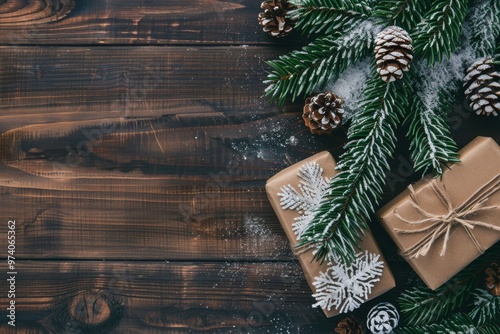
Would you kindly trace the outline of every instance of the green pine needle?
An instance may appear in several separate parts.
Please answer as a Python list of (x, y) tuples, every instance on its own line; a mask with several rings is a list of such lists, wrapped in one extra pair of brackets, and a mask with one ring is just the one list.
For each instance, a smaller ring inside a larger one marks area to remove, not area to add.
[(471, 44), (476, 51), (477, 57), (482, 57), (491, 56), (495, 49), (495, 41), (500, 35), (500, 1), (496, 0), (477, 0), (477, 5), (472, 8), (468, 14), (470, 25), (470, 34), (469, 38)]
[[(498, 243), (488, 249), (485, 253), (464, 269), (446, 284), (433, 291), (427, 287), (418, 287), (408, 290), (401, 294), (397, 301), (400, 308), (403, 321), (407, 326), (427, 325), (439, 320), (466, 306), (471, 302), (471, 298), (481, 278), (478, 273), (483, 271), (492, 261), (500, 259), (500, 243)], [(474, 313), (470, 313), (472, 318), (476, 318), (478, 312), (483, 312), (479, 310)], [(481, 308), (485, 305), (481, 303)], [(489, 311), (487, 315), (492, 314)]]
[(317, 39), (302, 49), (280, 57), (280, 59), (266, 62), (273, 70), (264, 82), (269, 85), (266, 89), (266, 95), (278, 101), (282, 106), (289, 95), (293, 102), (297, 97), (308, 95), (316, 89), (320, 89), (331, 80), (336, 78), (350, 65), (355, 63), (372, 51), (374, 37), (371, 21), (365, 21), (361, 26), (355, 27), (344, 35), (336, 37), (326, 36)]
[(368, 3), (364, 1), (340, 0), (291, 0), (290, 3), (297, 7), (287, 14), (291, 19), (298, 20), (294, 28), (303, 34), (310, 36), (313, 34), (322, 33), (326, 35), (340, 35), (344, 32), (351, 29), (365, 20), (371, 15), (371, 9)]
[(421, 171), (425, 174), (432, 171), (438, 175), (443, 173), (442, 163), (453, 162), (459, 162), (458, 149), (456, 144), (451, 136), (449, 126), (446, 122), (446, 117), (448, 110), (450, 110), (455, 100), (455, 95), (448, 89), (442, 88), (439, 95), (439, 100), (434, 107), (426, 105), (418, 96), (414, 98), (413, 109), (415, 112), (408, 115), (406, 122), (410, 123), (409, 130), (407, 136), (410, 141), (411, 156), (414, 163), (414, 167), (415, 171)]
[(396, 139), (394, 131), (407, 111), (407, 103), (411, 88), (411, 81), (408, 75), (403, 80), (387, 84), (378, 77), (368, 80), (364, 93), (364, 100), (362, 104), (362, 110), (354, 116), (348, 132), (349, 141), (345, 148), (347, 152), (341, 157), (338, 167), (342, 171), (331, 180), (327, 193), (314, 218), (313, 222), (305, 232), (302, 241), (298, 246), (314, 245), (319, 247), (314, 257), (318, 260), (323, 260), (328, 256), (338, 257), (346, 263), (350, 263), (358, 251), (359, 246), (358, 242), (362, 237), (367, 227), (366, 221), (373, 212), (382, 194), (386, 181), (385, 175), (389, 167), (388, 160), (394, 152)]
[(434, 324), (409, 327), (403, 327), (399, 328), (394, 332), (397, 334), (443, 334), (447, 333), (452, 334), (500, 334), (500, 325), (493, 323), (485, 325), (480, 325), (474, 324), (473, 320), (468, 315), (460, 313), (456, 313), (449, 318)]
[(468, 0), (434, 0), (430, 10), (412, 32), (413, 44), (415, 53), (423, 58), (426, 58), (429, 65), (442, 61), (444, 53), (449, 59), (452, 52), (457, 48), (463, 23), (465, 18), (468, 7)]
[(473, 295), (474, 297), (473, 305), (474, 305), (473, 309), (469, 312), (469, 316), (473, 319), (480, 325), (491, 323), (497, 321), (500, 323), (500, 296), (494, 296), (487, 291), (480, 289), (476, 289)]
[(374, 11), (373, 16), (378, 18), (386, 25), (396, 25), (403, 28), (408, 31), (412, 30), (422, 19), (423, 16), (426, 12), (430, 5), (430, 0), (380, 0)]
[(411, 326), (420, 325), (425, 325), (430, 324), (442, 318), (447, 316), (457, 309), (463, 306), (469, 297), (470, 293), (474, 290), (474, 286), (470, 285), (464, 285), (453, 283), (433, 291), (425, 287), (420, 287), (411, 289), (402, 294), (398, 299), (399, 304), (406, 323)]

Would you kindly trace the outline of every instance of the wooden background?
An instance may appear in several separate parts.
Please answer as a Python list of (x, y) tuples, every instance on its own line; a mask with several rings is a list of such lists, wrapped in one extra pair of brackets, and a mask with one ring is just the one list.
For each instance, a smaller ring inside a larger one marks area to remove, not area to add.
[[(16, 219), (16, 329), (6, 325), (7, 286), (2, 278), (0, 304), (3, 311), (0, 333), (332, 333), (339, 318), (326, 319), (321, 310), (310, 308), (314, 300), (264, 192), (265, 181), (283, 168), (327, 148), (338, 158), (345, 140), (345, 128), (327, 137), (313, 137), (300, 121), (301, 103), (280, 108), (263, 97), (266, 61), (304, 43), (297, 34), (278, 41), (264, 34), (257, 23), (260, 1), (252, 0), (74, 0), (0, 0), (0, 184), (1, 214), (0, 235), (7, 236), (7, 220)], [(449, 120), (460, 148), (478, 135), (491, 136), (500, 142), (499, 117), (486, 119), (472, 115), (458, 105)], [(356, 314), (362, 319), (371, 306), (381, 301), (394, 301), (400, 289), (420, 283), (375, 222), (372, 226), (397, 280), (398, 288), (364, 305)], [(387, 202), (412, 181), (420, 178), (409, 169), (407, 145), (402, 135), (383, 202)], [(0, 249), (7, 250), (7, 238), (1, 237)]]

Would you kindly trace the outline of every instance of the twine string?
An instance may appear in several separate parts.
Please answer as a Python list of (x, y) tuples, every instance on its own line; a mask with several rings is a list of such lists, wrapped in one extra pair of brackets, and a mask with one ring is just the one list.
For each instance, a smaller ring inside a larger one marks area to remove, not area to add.
[(422, 217), (422, 219), (412, 221), (403, 217), (398, 211), (396, 207), (393, 212), (398, 219), (411, 226), (424, 226), (424, 227), (407, 230), (408, 229), (394, 229), (396, 233), (406, 234), (427, 233), (418, 242), (403, 252), (403, 255), (411, 258), (415, 258), (427, 255), (432, 246), (439, 239), (443, 236), (443, 244), (440, 252), (440, 256), (444, 256), (446, 252), (452, 229), (456, 226), (462, 226), (476, 249), (482, 254), (484, 250), (472, 231), (476, 227), (482, 227), (498, 231), (500, 231), (500, 227), (490, 223), (469, 219), (473, 216), (481, 212), (498, 209), (499, 205), (494, 205), (486, 206), (485, 204), (493, 194), (500, 190), (500, 174), (499, 174), (481, 187), (468, 197), (463, 203), (456, 207), (454, 207), (444, 185), (440, 187), (435, 179), (428, 181), (433, 191), (447, 210), (446, 214), (436, 214), (426, 211), (421, 205), (418, 197), (412, 185), (408, 187), (410, 193), (411, 205)]

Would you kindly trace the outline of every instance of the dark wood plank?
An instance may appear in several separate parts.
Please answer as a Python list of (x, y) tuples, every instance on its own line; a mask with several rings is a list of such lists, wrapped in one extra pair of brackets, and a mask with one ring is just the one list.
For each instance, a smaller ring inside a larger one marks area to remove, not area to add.
[[(127, 121), (113, 127), (71, 127), (65, 122), (11, 130), (0, 137), (3, 166), (0, 170), (0, 190), (5, 209), (2, 213), (3, 219), (16, 219), (20, 232), (17, 239), (18, 255), (25, 258), (136, 259), (232, 259), (276, 260), (290, 258), (288, 243), (265, 194), (264, 185), (267, 179), (288, 165), (308, 156), (318, 149), (332, 148), (333, 137), (313, 139), (303, 126), (297, 113), (278, 116), (271, 116), (254, 121), (233, 123), (229, 117), (178, 116), (148, 121)], [(0, 247), (6, 246), (6, 240), (0, 239)], [(0, 225), (0, 233), (6, 229), (6, 225)]]
[[(311, 307), (313, 300), (298, 263), (294, 262), (272, 263), (248, 263), (230, 262), (226, 263), (150, 262), (91, 262), (20, 261), (16, 267), (18, 274), (15, 281), (16, 299), (16, 328), (14, 332), (4, 321), (0, 328), (1, 333), (222, 333), (287, 333), (332, 333), (333, 320), (325, 317), (320, 309)], [(0, 297), (0, 305), (6, 305), (10, 302), (3, 293)]]
[(144, 0), (139, 1), (131, 0), (10, 0), (0, 2), (0, 45), (21, 45), (54, 44), (79, 45), (86, 44), (169, 45), (180, 44), (216, 44), (220, 45), (237, 44), (255, 44), (296, 43), (297, 35), (293, 34), (285, 39), (278, 40), (264, 33), (258, 23), (257, 17), (260, 10), (260, 1), (246, 0), (194, 0), (187, 3), (182, 1)]
[(209, 47), (199, 48), (177, 47), (0, 47), (2, 58), (0, 65), (0, 75), (2, 104), (0, 108), (0, 132), (27, 125), (67, 121), (70, 128), (72, 122), (102, 119), (148, 118), (178, 114), (193, 114), (231, 115), (244, 113), (256, 115), (263, 113), (278, 112), (275, 106), (263, 97), (266, 60), (276, 57), (280, 50), (260, 47)]

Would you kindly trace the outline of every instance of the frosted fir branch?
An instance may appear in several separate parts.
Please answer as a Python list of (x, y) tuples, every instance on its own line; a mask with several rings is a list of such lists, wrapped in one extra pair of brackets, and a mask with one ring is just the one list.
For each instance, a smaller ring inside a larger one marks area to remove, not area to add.
[(422, 21), (423, 17), (430, 5), (430, 0), (380, 0), (378, 3), (374, 11), (373, 16), (377, 18), (386, 25), (396, 25), (410, 32), (416, 25)]
[(344, 32), (352, 29), (358, 24), (367, 19), (371, 14), (370, 4), (364, 1), (340, 0), (289, 0), (290, 3), (296, 6), (296, 9), (290, 11), (288, 15), (292, 20), (297, 20), (297, 24), (295, 25), (295, 29), (308, 36), (313, 34), (322, 33), (326, 35), (334, 34), (335, 35), (340, 35)]
[(379, 281), (383, 271), (384, 266), (384, 262), (379, 260), (381, 255), (366, 252), (356, 254), (355, 260), (349, 267), (341, 263), (333, 264), (332, 262), (328, 263), (328, 268), (326, 272), (320, 272), (320, 276), (316, 277), (313, 284), (316, 288), (316, 293), (312, 295), (318, 301), (312, 306), (330, 310), (333, 308), (338, 309), (340, 313), (350, 312), (356, 309), (367, 300), (375, 283)]
[(468, 0), (434, 0), (431, 7), (422, 20), (411, 33), (415, 54), (427, 59), (428, 64), (431, 65), (437, 62), (442, 62), (444, 53), (449, 58), (451, 54), (459, 45), (460, 35), (467, 11), (468, 7)]
[(500, 35), (500, 2), (497, 0), (477, 0), (471, 2), (472, 7), (471, 7), (467, 16), (467, 21), (469, 24), (470, 42), (472, 46), (476, 51), (476, 57), (483, 57), (490, 56), (495, 52), (496, 40)]
[(264, 93), (273, 99), (278, 100), (279, 104), (283, 104), (289, 95), (293, 102), (297, 97), (310, 94), (317, 89), (321, 89), (329, 82), (336, 79), (349, 66), (357, 62), (372, 51), (374, 38), (378, 28), (370, 20), (366, 20), (340, 36), (326, 36), (318, 38), (314, 41), (300, 50), (293, 51), (287, 55), (281, 56), (278, 60), (268, 61), (267, 64), (273, 69), (264, 82), (268, 85)]
[(451, 334), (480, 334), (477, 327), (473, 323), (471, 319), (465, 314), (457, 313), (459, 314), (455, 314), (449, 318), (433, 324), (410, 327), (410, 326), (397, 328), (395, 332), (397, 334), (442, 334), (446, 333)]
[[(407, 137), (410, 139), (410, 148), (415, 171), (422, 171), (424, 175), (431, 171), (439, 175), (444, 172), (440, 163), (459, 162), (458, 149), (456, 144), (452, 139), (448, 124), (446, 122), (446, 113), (438, 108), (431, 109), (421, 102), (417, 96), (413, 105), (414, 113), (410, 115), (410, 125)], [(449, 92), (441, 91), (443, 95), (440, 97), (441, 101), (441, 107), (447, 109), (454, 100), (450, 98)]]
[(451, 110), (462, 84), (463, 77), (467, 68), (475, 59), (475, 51), (469, 45), (459, 49), (451, 55), (449, 59), (433, 66), (427, 66), (419, 62), (415, 64), (415, 72), (419, 74), (419, 80), (417, 84), (416, 96), (412, 108), (414, 112), (408, 115), (407, 121), (410, 125), (407, 136), (410, 141), (410, 147), (415, 171), (421, 171), (425, 174), (431, 171), (441, 176), (443, 170), (440, 163), (459, 162), (457, 146), (451, 136), (449, 126), (446, 121), (448, 114)]
[(303, 235), (303, 240), (298, 244), (303, 246), (313, 244), (318, 247), (315, 256), (316, 260), (323, 260), (330, 256), (337, 256), (346, 263), (350, 263), (359, 248), (359, 243), (367, 227), (366, 222), (380, 199), (386, 181), (385, 174), (389, 168), (388, 159), (394, 151), (396, 138), (393, 131), (407, 110), (409, 75), (400, 81), (387, 84), (378, 78), (369, 80), (364, 91), (364, 98), (361, 111), (356, 114), (348, 131), (348, 143), (345, 147), (346, 151), (339, 162), (338, 167), (341, 171), (331, 181), (327, 192), (310, 225)]
[(469, 316), (476, 321), (479, 325), (483, 325), (489, 323), (494, 322), (500, 318), (500, 296), (494, 296), (487, 291), (482, 289), (476, 289), (474, 293), (473, 309), (469, 312)]

